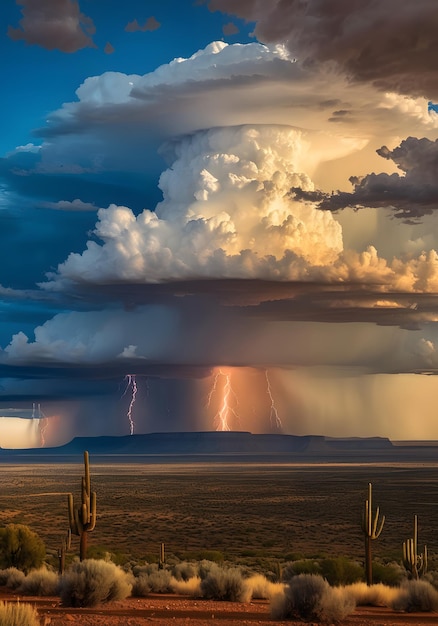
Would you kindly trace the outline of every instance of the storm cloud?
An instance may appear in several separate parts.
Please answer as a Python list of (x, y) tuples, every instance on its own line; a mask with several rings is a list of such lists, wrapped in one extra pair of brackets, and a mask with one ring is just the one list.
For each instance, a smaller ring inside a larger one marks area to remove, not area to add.
[(265, 43), (282, 42), (300, 62), (311, 66), (333, 62), (353, 81), (373, 84), (380, 90), (438, 99), (438, 90), (435, 77), (438, 42), (436, 35), (438, 24), (438, 17), (434, 0), (421, 0), (401, 3), (397, 0), (341, 0), (333, 3), (322, 0), (291, 0), (287, 2), (276, 0), (266, 3), (255, 0), (208, 0), (208, 5), (212, 11), (217, 10), (237, 15), (255, 23), (254, 35)]
[[(63, 104), (57, 103), (34, 134), (34, 141), (16, 147), (1, 159), (0, 170), (4, 185), (2, 223), (11, 235), (5, 245), (15, 276), (3, 269), (2, 305), (1, 396), (5, 402), (42, 401), (56, 410), (64, 405), (64, 435), (128, 432), (125, 376), (138, 376), (140, 406), (134, 416), (139, 431), (215, 428), (215, 407), (206, 402), (219, 377), (233, 381), (241, 404), (240, 427), (261, 432), (270, 431), (268, 384), (279, 407), (285, 433), (406, 436), (412, 432), (412, 411), (422, 409), (424, 430), (433, 423), (429, 406), (438, 372), (436, 182), (438, 118), (428, 102), (436, 96), (431, 71), (436, 43), (436, 18), (428, 1), (396, 8), (394, 1), (338, 3), (328, 11), (324, 2), (257, 3), (216, 0), (208, 6), (253, 20), (258, 41), (244, 44), (214, 41), (142, 74), (111, 70), (86, 78)], [(28, 272), (22, 270), (36, 224), (51, 234), (38, 239)], [(142, 19), (130, 23), (129, 31), (148, 30)], [(50, 258), (43, 273), (29, 286), (43, 260)]]

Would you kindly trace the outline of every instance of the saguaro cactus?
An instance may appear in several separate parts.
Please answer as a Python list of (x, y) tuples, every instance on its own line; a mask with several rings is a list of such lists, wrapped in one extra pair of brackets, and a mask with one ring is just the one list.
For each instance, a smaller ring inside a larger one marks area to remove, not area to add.
[(414, 517), (414, 536), (403, 543), (403, 564), (407, 571), (410, 572), (412, 578), (417, 579), (421, 578), (427, 571), (427, 546), (425, 545), (422, 553), (418, 554), (417, 546), (418, 534), (418, 519), (416, 514)]
[(88, 451), (84, 451), (84, 458), (85, 474), (81, 480), (81, 505), (77, 508), (74, 507), (74, 503), (73, 494), (68, 494), (69, 525), (72, 533), (80, 537), (80, 561), (86, 559), (87, 547), (88, 533), (94, 530), (96, 522), (96, 493), (91, 491), (89, 461)]
[(385, 516), (383, 516), (379, 524), (379, 507), (377, 507), (375, 515), (373, 515), (372, 506), (372, 484), (368, 483), (368, 497), (366, 501), (362, 520), (362, 531), (365, 537), (365, 568), (367, 585), (372, 585), (373, 580), (372, 571), (372, 541), (379, 537), (383, 528), (385, 520)]

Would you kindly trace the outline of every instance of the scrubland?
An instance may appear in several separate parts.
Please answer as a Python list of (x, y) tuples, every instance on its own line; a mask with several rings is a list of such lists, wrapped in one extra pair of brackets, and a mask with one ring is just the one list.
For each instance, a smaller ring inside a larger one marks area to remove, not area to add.
[[(114, 626), (143, 624), (145, 620), (161, 624), (172, 617), (173, 623), (204, 624), (220, 613), (225, 626), (266, 621), (277, 625), (310, 619), (325, 623), (342, 620), (342, 624), (384, 624), (433, 623), (438, 609), (438, 536), (438, 501), (437, 468), (432, 464), (305, 465), (233, 463), (186, 464), (102, 463), (91, 457), (91, 487), (97, 494), (97, 525), (89, 535), (88, 561), (78, 562), (78, 542), (75, 536), (67, 555), (67, 571), (61, 578), (56, 573), (58, 551), (68, 528), (67, 493), (72, 492), (77, 500), (83, 468), (81, 462), (48, 464), (1, 464), (3, 478), (0, 499), (3, 526), (11, 523), (28, 525), (46, 544), (48, 569), (24, 574), (14, 569), (1, 571), (0, 586), (7, 604), (0, 608), (5, 615), (22, 595), (34, 594), (28, 607), (17, 605), (15, 611), (38, 611), (23, 617), (20, 624), (64, 624), (67, 619), (82, 626), (100, 623)], [(377, 584), (367, 588), (363, 581), (364, 542), (360, 522), (369, 481), (373, 483), (373, 511), (380, 506), (380, 516), (386, 516), (383, 532), (373, 544), (374, 571)], [(427, 543), (429, 555), (427, 581), (410, 581), (402, 565), (402, 542), (412, 536), (414, 514), (419, 519), (419, 549)], [(161, 544), (165, 545), (165, 562), (158, 565)]]
[[(373, 482), (373, 503), (386, 518), (384, 529), (379, 539), (373, 543), (374, 558), (384, 562), (401, 560), (403, 541), (412, 535), (413, 515), (419, 515), (419, 547), (427, 543), (432, 568), (438, 553), (438, 468), (433, 465), (313, 465), (195, 464), (99, 464), (98, 460), (91, 458), (92, 489), (97, 492), (97, 524), (89, 539), (90, 556), (101, 556), (109, 552), (116, 562), (158, 560), (160, 542), (165, 544), (167, 556), (174, 556), (182, 560), (212, 558), (266, 569), (271, 563), (318, 556), (342, 556), (363, 561), (363, 538), (360, 521), (369, 482)], [(77, 498), (83, 468), (78, 458), (78, 464), (2, 465), (2, 488), (0, 498), (3, 525), (13, 522), (29, 525), (45, 542), (48, 553), (55, 555), (68, 526), (66, 493), (73, 492)], [(77, 549), (74, 539), (71, 554)]]

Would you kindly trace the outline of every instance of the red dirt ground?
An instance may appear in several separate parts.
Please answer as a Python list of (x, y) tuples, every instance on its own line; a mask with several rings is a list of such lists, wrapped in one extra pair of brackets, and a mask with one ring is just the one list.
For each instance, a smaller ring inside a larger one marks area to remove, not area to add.
[[(171, 626), (203, 626), (216, 623), (220, 626), (259, 626), (263, 624), (274, 626), (303, 626), (303, 622), (281, 621), (273, 620), (270, 615), (268, 602), (258, 600), (246, 603), (221, 602), (189, 598), (176, 595), (164, 595), (152, 594), (146, 598), (130, 598), (123, 601), (116, 601), (91, 608), (63, 608), (58, 597), (45, 598), (25, 596), (19, 597), (7, 590), (0, 588), (0, 600), (28, 602), (36, 606), (41, 622), (41, 626), (144, 626), (148, 625)], [(417, 626), (438, 624), (438, 613), (398, 613), (383, 607), (359, 607), (353, 614), (342, 621), (342, 626)]]

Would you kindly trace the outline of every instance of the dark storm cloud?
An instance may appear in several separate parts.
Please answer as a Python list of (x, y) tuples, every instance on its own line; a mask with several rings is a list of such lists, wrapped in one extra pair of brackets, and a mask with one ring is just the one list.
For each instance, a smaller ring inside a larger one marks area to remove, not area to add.
[(410, 293), (382, 294), (378, 286), (345, 283), (337, 285), (314, 282), (298, 282), (251, 280), (225, 280), (196, 280), (149, 284), (74, 285), (74, 290), (80, 303), (83, 299), (97, 308), (112, 302), (122, 302), (128, 311), (144, 305), (159, 304), (177, 309), (188, 320), (203, 317), (233, 324), (233, 320), (256, 318), (273, 321), (304, 321), (337, 323), (366, 322), (410, 328), (416, 328), (435, 317), (438, 304), (438, 296), (431, 294), (414, 294)]
[(17, 28), (8, 26), (8, 36), (14, 40), (24, 40), (27, 44), (38, 45), (49, 50), (56, 49), (69, 54), (85, 47), (96, 47), (91, 37), (96, 32), (92, 19), (80, 12), (78, 0), (17, 0), (17, 4), (23, 7), (21, 11), (23, 16)]
[(162, 23), (158, 22), (154, 16), (150, 16), (143, 25), (140, 25), (137, 19), (135, 19), (127, 24), (125, 28), (125, 32), (135, 32), (139, 31), (141, 32), (154, 31), (160, 28), (161, 24)]
[(226, 12), (256, 23), (254, 33), (259, 40), (265, 42), (285, 42), (293, 54), (307, 64), (323, 63), (327, 61), (335, 61), (353, 80), (373, 83), (382, 90), (414, 95), (421, 95), (434, 99), (438, 98), (438, 84), (436, 78), (436, 60), (438, 56), (438, 12), (435, 0), (410, 0), (403, 2), (399, 0), (338, 0), (332, 3), (325, 0), (275, 0), (263, 3), (258, 0), (209, 0), (208, 4), (211, 10)]
[[(436, 321), (437, 297), (432, 294), (381, 294), (378, 290), (349, 284), (329, 286), (313, 284), (248, 281), (195, 281), (183, 284), (125, 286), (119, 290), (108, 289), (106, 295), (113, 299), (117, 295), (125, 304), (124, 309), (104, 301), (105, 289), (95, 286), (95, 311), (59, 313), (35, 329), (35, 340), (19, 331), (0, 355), (3, 376), (55, 378), (64, 377), (103, 379), (122, 377), (127, 372), (144, 376), (179, 378), (201, 378), (209, 375), (212, 368), (219, 366), (290, 367), (313, 364), (313, 357), (306, 347), (308, 340), (302, 337), (303, 329), (314, 327), (312, 343), (317, 347), (322, 327), (328, 323), (333, 324), (331, 349), (324, 349), (325, 339), (317, 350), (319, 361), (352, 364), (349, 348), (339, 345), (338, 332), (343, 334), (348, 323), (376, 325), (411, 330), (419, 330)], [(391, 351), (372, 366), (378, 370), (395, 367)], [(411, 366), (410, 357), (399, 360), (402, 372)], [(82, 295), (91, 307), (93, 302), (84, 289)], [(414, 364), (417, 369), (420, 362), (416, 358)], [(414, 336), (409, 341), (415, 342), (419, 339)]]
[(390, 207), (394, 209), (394, 216), (408, 222), (415, 221), (425, 215), (430, 214), (438, 209), (438, 140), (432, 141), (426, 138), (418, 139), (410, 136), (392, 151), (385, 146), (377, 150), (378, 154), (386, 159), (394, 162), (403, 174), (372, 173), (360, 178), (351, 176), (350, 180), (354, 188), (353, 192), (338, 192), (330, 195), (317, 191), (307, 191), (297, 188), (291, 190), (295, 199), (319, 203), (317, 207), (323, 210), (335, 211), (348, 207), (356, 208), (371, 207), (375, 208)]

